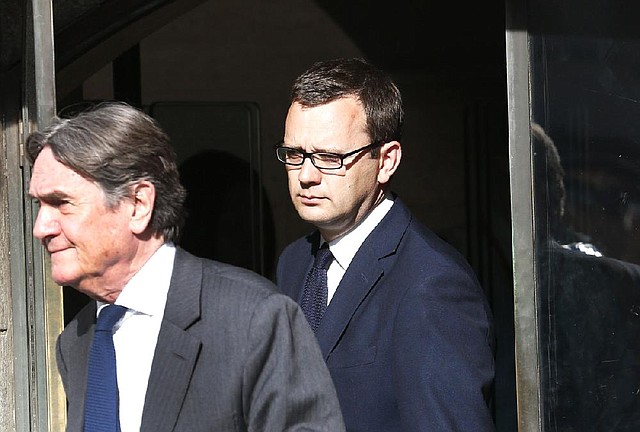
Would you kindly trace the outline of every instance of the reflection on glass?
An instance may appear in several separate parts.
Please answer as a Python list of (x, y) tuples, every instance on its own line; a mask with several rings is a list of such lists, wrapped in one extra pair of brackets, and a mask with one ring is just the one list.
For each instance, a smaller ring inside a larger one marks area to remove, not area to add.
[(588, 23), (594, 31), (571, 34), (559, 31), (561, 15), (545, 15), (557, 20), (555, 31), (532, 37), (532, 94), (534, 170), (536, 248), (543, 423), (545, 431), (640, 431), (640, 266), (640, 117), (640, 42), (594, 24), (609, 17), (604, 13)]
[(639, 228), (640, 212), (640, 75), (629, 74), (631, 70), (638, 71), (640, 44), (612, 39), (557, 36), (533, 39), (533, 111), (532, 142), (534, 153), (534, 177), (539, 309), (543, 416), (545, 431), (640, 431), (640, 266)]
[(569, 194), (565, 192), (565, 170), (554, 142), (539, 125), (533, 123), (531, 132), (534, 151), (538, 260), (541, 326), (542, 397), (545, 431), (631, 431), (640, 428), (640, 265), (604, 256), (589, 234), (576, 231), (567, 212)]

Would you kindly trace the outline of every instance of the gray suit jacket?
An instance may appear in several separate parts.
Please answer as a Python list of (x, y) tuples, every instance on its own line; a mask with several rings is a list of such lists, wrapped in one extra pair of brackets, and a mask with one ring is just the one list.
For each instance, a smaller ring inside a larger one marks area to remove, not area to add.
[[(178, 248), (164, 316), (152, 365), (142, 419), (141, 431), (157, 432), (170, 431), (318, 431), (336, 432), (344, 430), (336, 393), (314, 336), (298, 306), (287, 297), (279, 293), (269, 281), (248, 270), (198, 258)], [(66, 327), (57, 342), (57, 359), (68, 402), (68, 432), (82, 432), (88, 355), (94, 330), (96, 303), (91, 301)]]

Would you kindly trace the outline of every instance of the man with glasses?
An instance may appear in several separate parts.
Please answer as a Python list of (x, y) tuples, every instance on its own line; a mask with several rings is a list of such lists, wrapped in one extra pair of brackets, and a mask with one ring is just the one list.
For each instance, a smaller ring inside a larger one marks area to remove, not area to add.
[(316, 335), (335, 384), (347, 430), (372, 432), (417, 431), (490, 431), (494, 429), (489, 403), (494, 378), (493, 331), (491, 314), (481, 287), (463, 257), (414, 218), (409, 210), (390, 189), (390, 182), (401, 161), (402, 149), (400, 142), (403, 116), (400, 92), (388, 75), (361, 59), (340, 59), (316, 63), (294, 81), (283, 141), (276, 146), (276, 157), (285, 164), (291, 199), (300, 217), (318, 229), (288, 246), (278, 259), (277, 285), (300, 304)]

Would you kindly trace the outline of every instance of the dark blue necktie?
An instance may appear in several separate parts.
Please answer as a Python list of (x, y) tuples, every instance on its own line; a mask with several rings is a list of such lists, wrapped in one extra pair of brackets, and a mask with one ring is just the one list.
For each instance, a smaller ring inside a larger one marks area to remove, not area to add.
[(327, 305), (328, 292), (327, 283), (327, 271), (333, 259), (333, 256), (328, 247), (328, 243), (324, 243), (322, 247), (318, 249), (312, 268), (306, 277), (301, 307), (313, 331), (316, 331), (325, 312)]
[(101, 310), (96, 322), (94, 338), (90, 349), (85, 407), (85, 432), (120, 432), (118, 413), (118, 392), (116, 370), (116, 361), (112, 328), (124, 314), (127, 308), (116, 305), (108, 305)]

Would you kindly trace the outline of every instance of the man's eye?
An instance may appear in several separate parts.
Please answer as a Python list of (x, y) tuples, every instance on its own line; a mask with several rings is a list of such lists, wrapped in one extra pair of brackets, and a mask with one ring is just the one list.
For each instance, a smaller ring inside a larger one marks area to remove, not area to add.
[(67, 205), (71, 203), (67, 200), (62, 199), (58, 199), (56, 200), (52, 200), (49, 204), (54, 207), (62, 207)]
[(340, 156), (330, 153), (316, 153), (315, 155), (316, 159), (323, 162), (334, 163), (339, 163), (340, 161)]
[(286, 158), (292, 160), (290, 159), (296, 160), (302, 158), (302, 154), (299, 152), (294, 150), (290, 150), (286, 152)]

